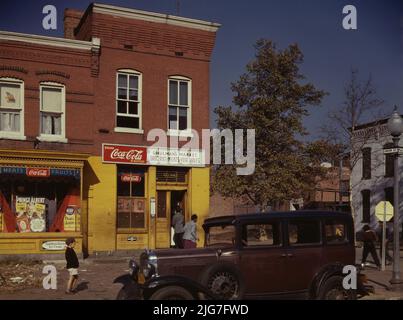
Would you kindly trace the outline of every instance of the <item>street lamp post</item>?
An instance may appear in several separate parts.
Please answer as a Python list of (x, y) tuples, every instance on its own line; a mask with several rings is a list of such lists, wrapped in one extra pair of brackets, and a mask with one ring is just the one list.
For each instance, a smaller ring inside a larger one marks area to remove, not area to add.
[(394, 153), (394, 219), (394, 229), (393, 227), (394, 235), (394, 244), (393, 267), (393, 273), (390, 282), (393, 286), (401, 283), (400, 276), (400, 255), (399, 222), (399, 181), (400, 175), (398, 163), (399, 151), (399, 144), (400, 136), (403, 130), (403, 121), (401, 117), (397, 111), (397, 107), (395, 106), (394, 112), (388, 121), (387, 126), (389, 131), (392, 136), (394, 148), (398, 150)]

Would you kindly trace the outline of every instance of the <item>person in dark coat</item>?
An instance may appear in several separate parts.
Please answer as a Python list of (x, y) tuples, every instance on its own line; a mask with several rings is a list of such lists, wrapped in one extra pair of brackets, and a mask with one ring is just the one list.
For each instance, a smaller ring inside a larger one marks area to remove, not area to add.
[(363, 243), (364, 243), (362, 259), (362, 266), (365, 266), (366, 260), (370, 252), (372, 256), (374, 261), (378, 268), (382, 267), (381, 266), (379, 258), (375, 247), (375, 243), (377, 240), (377, 236), (375, 232), (371, 229), (369, 225), (364, 225), (363, 230)]
[(73, 238), (68, 238), (66, 241), (66, 247), (65, 256), (67, 264), (66, 263), (66, 268), (69, 272), (69, 279), (67, 285), (66, 294), (70, 294), (75, 293), (76, 286), (78, 282), (78, 274), (79, 262), (78, 258), (74, 249), (76, 242), (77, 241)]

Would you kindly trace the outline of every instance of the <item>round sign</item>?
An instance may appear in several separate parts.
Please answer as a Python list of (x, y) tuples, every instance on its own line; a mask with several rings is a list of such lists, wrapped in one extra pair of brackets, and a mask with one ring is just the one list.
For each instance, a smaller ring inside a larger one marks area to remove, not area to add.
[(45, 225), (45, 220), (40, 218), (33, 218), (30, 223), (31, 231), (34, 232), (40, 232), (44, 231), (46, 224)]

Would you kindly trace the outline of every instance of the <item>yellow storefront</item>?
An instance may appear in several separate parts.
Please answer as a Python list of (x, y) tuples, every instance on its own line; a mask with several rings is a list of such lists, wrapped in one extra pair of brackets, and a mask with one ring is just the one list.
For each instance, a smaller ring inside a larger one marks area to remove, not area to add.
[(82, 249), (83, 240), (82, 221), (86, 219), (87, 212), (82, 200), (83, 168), (88, 155), (34, 150), (29, 151), (13, 150), (0, 150), (0, 254), (6, 255), (23, 254), (51, 254), (64, 252), (64, 243), (67, 237), (75, 237), (77, 241), (76, 251), (80, 253)]
[[(174, 206), (179, 203), (183, 210), (186, 222), (194, 212), (199, 216), (199, 246), (203, 245), (203, 232), (201, 225), (208, 215), (209, 205), (209, 168), (201, 165), (177, 165), (160, 161), (154, 165), (150, 160), (105, 159), (105, 155), (100, 156), (35, 150), (28, 151), (0, 150), (0, 255), (31, 254), (63, 254), (65, 238), (76, 237), (78, 244), (75, 251), (84, 255), (105, 252), (150, 248), (169, 248), (171, 244), (171, 218)], [(141, 147), (146, 155), (151, 156), (147, 147)], [(137, 146), (125, 146), (129, 150), (137, 150)]]
[[(89, 157), (84, 170), (84, 190), (88, 189), (88, 194), (84, 193), (84, 201), (88, 200), (88, 247), (89, 253), (100, 251), (128, 250), (150, 248), (169, 248), (171, 244), (171, 217), (174, 205), (179, 202), (185, 214), (186, 221), (190, 219), (191, 214), (196, 213), (199, 217), (199, 236), (203, 239), (202, 221), (207, 217), (209, 206), (209, 169), (202, 166), (197, 167), (168, 165), (152, 165), (152, 161), (141, 159), (134, 159), (126, 160), (125, 155), (132, 150), (142, 150), (144, 154), (150, 154), (146, 147), (109, 145), (110, 149), (109, 155), (120, 147), (121, 159), (112, 159), (104, 153), (102, 157)], [(198, 245), (203, 245), (203, 241), (201, 240)]]

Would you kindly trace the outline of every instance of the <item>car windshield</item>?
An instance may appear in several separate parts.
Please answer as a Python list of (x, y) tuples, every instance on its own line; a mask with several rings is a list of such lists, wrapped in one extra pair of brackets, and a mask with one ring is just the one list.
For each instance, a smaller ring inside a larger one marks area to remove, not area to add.
[(235, 243), (235, 229), (234, 225), (221, 225), (217, 226), (212, 226), (207, 230), (206, 237), (206, 246), (225, 245), (234, 245)]

